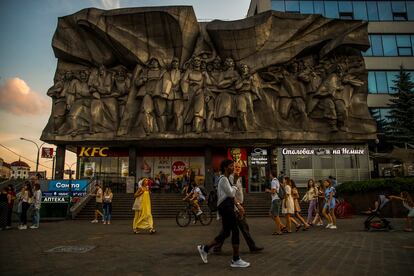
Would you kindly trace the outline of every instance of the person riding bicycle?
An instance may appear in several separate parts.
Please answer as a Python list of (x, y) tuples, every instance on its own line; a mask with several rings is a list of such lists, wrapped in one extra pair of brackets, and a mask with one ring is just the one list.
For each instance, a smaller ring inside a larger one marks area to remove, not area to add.
[(203, 213), (200, 206), (205, 199), (205, 197), (200, 189), (195, 182), (192, 182), (191, 185), (192, 185), (192, 189), (190, 193), (188, 193), (186, 197), (183, 200), (183, 201), (190, 200), (190, 202), (194, 208), (197, 212), (196, 215), (198, 216), (202, 214)]

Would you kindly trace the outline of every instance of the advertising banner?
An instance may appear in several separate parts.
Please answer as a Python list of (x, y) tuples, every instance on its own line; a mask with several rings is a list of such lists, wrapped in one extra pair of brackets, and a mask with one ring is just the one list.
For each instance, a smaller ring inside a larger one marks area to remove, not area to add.
[(95, 174), (95, 162), (85, 162), (84, 177), (93, 177)]
[[(69, 182), (70, 180), (52, 180), (48, 182), (48, 190), (51, 191), (69, 191)], [(79, 180), (73, 179), (75, 180), (71, 180), (71, 187), (72, 192), (79, 191), (85, 191), (88, 184), (88, 180), (82, 179), (83, 180)]]
[(50, 148), (42, 147), (41, 152), (41, 157), (44, 158), (53, 158), (54, 149), (52, 148)]
[(171, 164), (172, 178), (175, 179), (182, 179), (186, 173), (189, 167), (189, 158), (187, 157), (171, 157)]
[(198, 157), (189, 157), (189, 167), (195, 174), (195, 181), (198, 185), (202, 185), (204, 183), (205, 175), (205, 161), (204, 157), (200, 156)]

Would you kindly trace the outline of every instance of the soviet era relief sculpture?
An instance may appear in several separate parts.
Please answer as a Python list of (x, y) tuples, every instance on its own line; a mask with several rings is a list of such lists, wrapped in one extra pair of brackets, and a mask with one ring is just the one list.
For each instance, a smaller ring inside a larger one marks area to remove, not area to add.
[[(265, 140), (269, 142), (307, 142), (339, 140), (348, 142), (375, 139), (376, 128), (367, 106), (367, 74), (361, 52), (369, 47), (366, 22), (350, 20), (333, 20), (314, 15), (294, 15), (275, 12), (262, 13), (239, 21), (216, 21), (199, 23), (191, 7), (154, 7), (149, 8), (134, 8), (106, 11), (95, 9), (91, 12), (87, 9), (60, 19), (52, 44), (58, 63), (54, 84), (47, 92), (53, 101), (52, 114), (42, 136), (45, 141), (136, 141), (156, 139), (192, 139), (191, 141), (216, 141), (235, 137), (240, 140)], [(85, 22), (90, 26), (87, 42), (83, 40)], [(97, 54), (95, 50), (98, 45), (103, 54)], [(147, 13), (158, 14), (146, 17)], [(67, 41), (76, 41), (68, 46)]]

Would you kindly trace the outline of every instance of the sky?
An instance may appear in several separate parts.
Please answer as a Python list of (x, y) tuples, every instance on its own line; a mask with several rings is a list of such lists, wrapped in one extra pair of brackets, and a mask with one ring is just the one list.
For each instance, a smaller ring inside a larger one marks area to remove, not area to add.
[[(58, 17), (74, 13), (84, 8), (94, 7), (104, 9), (110, 9), (130, 7), (178, 5), (188, 5), (193, 6), (197, 18), (201, 21), (217, 19), (226, 20), (237, 20), (245, 17), (251, 0), (146, 0), (20, 0), (0, 0), (0, 32), (1, 36), (0, 51), (0, 157), (9, 163), (20, 159), (28, 163), (34, 172), (37, 153), (36, 145), (19, 139), (22, 137), (32, 140), (39, 145), (43, 142), (39, 140), (42, 131), (48, 121), (51, 110), (51, 100), (46, 94), (47, 90), (52, 86), (57, 60), (54, 55), (51, 45), (52, 38), (56, 28)], [(48, 159), (40, 159), (39, 171), (46, 170), (49, 178), (51, 175), (52, 161)], [(74, 153), (66, 152), (66, 164), (70, 165), (77, 161)], [(45, 143), (44, 147), (55, 147)]]

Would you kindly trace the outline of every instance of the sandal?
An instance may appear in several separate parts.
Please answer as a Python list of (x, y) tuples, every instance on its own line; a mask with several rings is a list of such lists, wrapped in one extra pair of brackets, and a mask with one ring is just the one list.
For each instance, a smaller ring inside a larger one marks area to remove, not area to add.
[(140, 231), (136, 229), (134, 230), (133, 231), (134, 234), (139, 234), (140, 232)]
[(156, 230), (154, 229), (152, 229), (148, 232), (151, 234), (155, 234), (156, 232)]
[(302, 226), (303, 225), (298, 224), (300, 225), (296, 226), (296, 232), (300, 231), (299, 230)]
[(290, 232), (288, 231), (286, 226), (281, 229), (282, 233), (286, 233)]
[(276, 231), (271, 234), (273, 235), (282, 235), (282, 232), (278, 232)]

